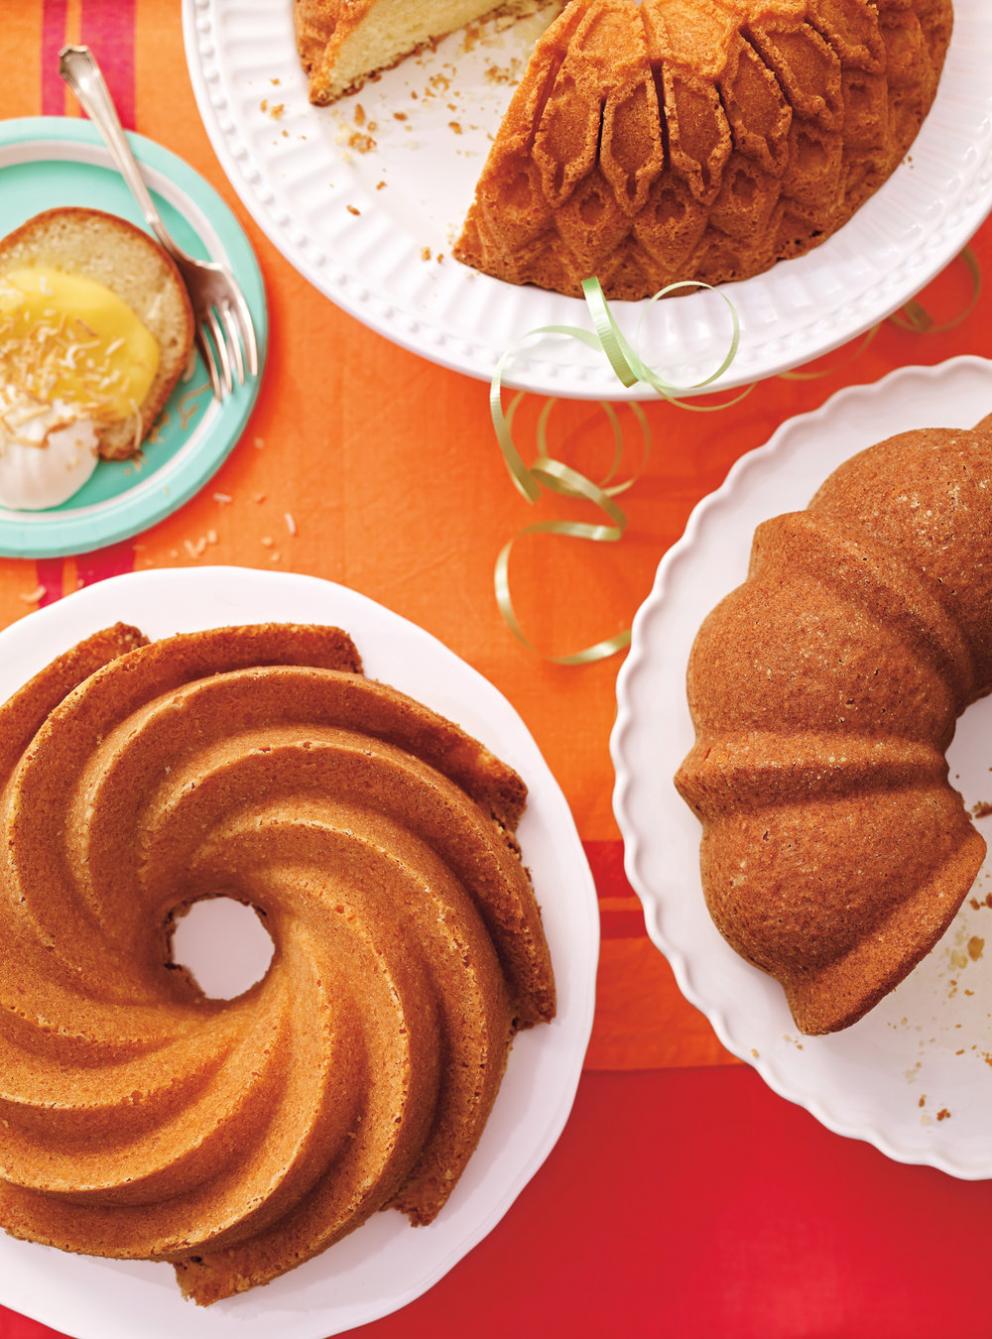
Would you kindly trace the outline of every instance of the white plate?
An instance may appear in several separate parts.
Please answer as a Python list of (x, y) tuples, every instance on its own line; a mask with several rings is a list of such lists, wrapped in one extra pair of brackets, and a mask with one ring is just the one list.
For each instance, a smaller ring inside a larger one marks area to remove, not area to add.
[[(487, 380), (506, 349), (529, 330), (549, 324), (591, 324), (582, 301), (495, 281), (449, 259), (493, 134), (512, 95), (512, 84), (495, 82), (485, 72), (525, 60), (535, 37), (534, 19), (465, 50), (465, 36), (457, 34), (333, 108), (312, 108), (294, 42), (290, 0), (183, 0), (187, 58), (201, 114), (218, 156), (242, 200), (274, 244), (320, 291), (381, 334), (431, 360)], [(750, 383), (813, 359), (859, 334), (901, 306), (953, 259), (983, 221), (992, 203), (992, 8), (986, 0), (955, 0), (956, 29), (938, 99), (906, 163), (844, 229), (816, 251), (728, 290), (743, 323), (740, 355), (719, 387)], [(653, 308), (642, 352), (676, 384), (694, 384), (717, 369), (729, 344), (728, 313), (719, 296), (700, 292)], [(510, 372), (507, 383), (542, 394), (590, 398), (652, 398), (644, 386), (625, 392), (602, 358), (570, 342), (547, 338), (529, 346)], [(349, 149), (357, 101), (376, 126), (377, 149), (364, 154)], [(620, 325), (636, 341), (644, 304), (616, 304)], [(440, 96), (422, 98), (433, 76), (450, 83)], [(446, 256), (443, 264), (423, 260), (424, 247)], [(278, 121), (270, 115), (273, 103), (285, 107)]]
[(350, 589), (313, 578), (229, 568), (136, 573), (103, 582), (27, 617), (0, 634), (0, 697), (4, 698), (57, 654), (96, 630), (119, 620), (134, 622), (152, 637), (228, 624), (286, 620), (338, 624), (353, 635), (370, 676), (388, 682), (462, 725), (520, 772), (530, 788), (530, 800), (518, 834), (539, 895), (557, 978), (560, 1011), (554, 1023), (524, 1032), (515, 1042), (502, 1088), (478, 1149), (445, 1210), (430, 1227), (413, 1230), (398, 1212), (384, 1212), (323, 1255), (269, 1285), (203, 1310), (181, 1299), (171, 1266), (96, 1260), (0, 1237), (0, 1302), (78, 1339), (312, 1339), (322, 1339), (384, 1316), (423, 1294), (494, 1227), (555, 1145), (570, 1112), (591, 1029), (599, 939), (598, 911), (592, 877), (565, 798), (520, 717), (496, 689), (429, 634)]
[[(804, 509), (825, 477), (853, 454), (896, 433), (927, 426), (972, 427), (992, 410), (992, 362), (963, 357), (937, 367), (901, 369), (875, 385), (842, 391), (817, 412), (786, 423), (765, 447), (740, 459), (723, 487), (696, 507), (683, 538), (661, 562), (652, 593), (635, 620), (632, 652), (618, 679), (619, 713), (611, 744), (617, 775), (614, 807), (625, 838), (627, 872), (643, 902), (649, 934), (671, 963), (684, 995), (707, 1015), (724, 1045), (754, 1066), (774, 1090), (803, 1106), (837, 1133), (866, 1140), (898, 1161), (928, 1164), (965, 1179), (992, 1178), (992, 1058), (992, 909), (965, 906), (937, 948), (898, 989), (856, 1026), (828, 1038), (799, 1038), (779, 984), (739, 958), (718, 933), (705, 908), (699, 870), (700, 826), (674, 788), (672, 777), (695, 739), (684, 688), (689, 652), (705, 614), (745, 579), (755, 526), (783, 512)], [(952, 778), (970, 807), (992, 799), (992, 697), (972, 707), (962, 719), (950, 755)], [(966, 950), (971, 937), (983, 937), (990, 946), (984, 961), (972, 962)], [(981, 873), (974, 896), (992, 894), (992, 859)]]

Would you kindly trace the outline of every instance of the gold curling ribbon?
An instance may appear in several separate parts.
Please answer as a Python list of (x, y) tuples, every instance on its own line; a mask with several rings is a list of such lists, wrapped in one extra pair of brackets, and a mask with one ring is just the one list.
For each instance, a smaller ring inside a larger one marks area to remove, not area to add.
[[(919, 299), (913, 299), (889, 318), (890, 323), (898, 328), (912, 333), (932, 335), (950, 332), (964, 323), (977, 308), (983, 289), (983, 279), (979, 260), (970, 246), (957, 257), (965, 266), (971, 279), (971, 291), (967, 302), (960, 312), (942, 322), (938, 322)], [(873, 342), (882, 328), (883, 321), (868, 330), (858, 343), (841, 362), (825, 369), (813, 370), (798, 369), (780, 374), (778, 379), (803, 383), (816, 381), (836, 374), (854, 364)]]
[(809, 383), (835, 375), (855, 363), (874, 341), (882, 328), (880, 323), (870, 328), (853, 349), (839, 364), (823, 369), (814, 370), (798, 369), (778, 374), (778, 379), (800, 383)]
[[(548, 423), (556, 401), (548, 400), (541, 411), (536, 432), (538, 456), (527, 466), (513, 436), (513, 423), (523, 393), (516, 395), (507, 411), (503, 406), (503, 376), (522, 347), (533, 339), (550, 336), (570, 339), (605, 355), (620, 383), (628, 388), (641, 383), (649, 386), (664, 400), (692, 412), (718, 412), (740, 402), (752, 390), (751, 386), (721, 405), (693, 405), (679, 398), (705, 389), (724, 375), (736, 358), (740, 341), (739, 317), (730, 299), (720, 293), (733, 321), (729, 348), (717, 370), (701, 382), (683, 388), (668, 382), (642, 360), (617, 326), (598, 279), (590, 277), (582, 285), (595, 333), (576, 326), (545, 326), (530, 331), (508, 349), (498, 363), (490, 388), (490, 410), (499, 448), (513, 483), (528, 503), (535, 504), (545, 492), (590, 504), (602, 514), (601, 522), (558, 520), (539, 521), (519, 531), (502, 549), (496, 561), (494, 579), (496, 601), (504, 621), (520, 642), (533, 652), (537, 649), (525, 632), (514, 607), (510, 585), (510, 562), (515, 543), (526, 535), (541, 534), (590, 543), (620, 543), (628, 529), (628, 517), (615, 499), (633, 487), (643, 471), (653, 442), (650, 426), (641, 405), (629, 405), (643, 434), (641, 457), (636, 470), (623, 482), (614, 482), (624, 453), (624, 434), (614, 407), (606, 402), (599, 402), (614, 435), (614, 455), (606, 476), (598, 482), (552, 455), (548, 441)], [(568, 655), (543, 657), (562, 666), (586, 665), (610, 657), (630, 644), (630, 629), (625, 630)], [(700, 282), (682, 282), (665, 287), (651, 299), (651, 304), (678, 291), (712, 288)]]
[[(730, 346), (719, 368), (707, 379), (688, 387), (673, 386), (646, 364), (618, 328), (598, 278), (586, 279), (583, 290), (596, 333), (574, 326), (547, 326), (530, 331), (508, 349), (499, 362), (491, 384), (490, 409), (498, 444), (514, 485), (529, 503), (536, 503), (544, 491), (592, 504), (606, 519), (598, 523), (558, 520), (539, 522), (523, 528), (503, 547), (496, 561), (494, 576), (496, 601), (505, 623), (524, 646), (539, 654), (516, 614), (510, 587), (510, 561), (516, 541), (528, 535), (543, 534), (592, 543), (620, 543), (629, 523), (616, 498), (633, 487), (645, 469), (653, 442), (651, 428), (641, 405), (631, 401), (628, 406), (640, 426), (642, 447), (638, 466), (623, 483), (613, 482), (624, 455), (624, 433), (615, 409), (609, 402), (598, 402), (610, 425), (615, 445), (610, 468), (599, 483), (552, 456), (548, 443), (548, 424), (557, 400), (547, 399), (540, 413), (536, 431), (538, 457), (527, 467), (513, 436), (513, 421), (524, 394), (518, 393), (504, 412), (501, 381), (518, 352), (530, 340), (551, 335), (574, 340), (605, 355), (620, 383), (628, 388), (638, 383), (651, 386), (661, 399), (691, 412), (718, 412), (736, 405), (754, 389), (751, 385), (727, 402), (717, 405), (692, 405), (679, 398), (705, 389), (725, 374), (736, 358), (740, 341), (739, 319), (731, 300), (719, 292), (731, 315), (733, 328)], [(936, 335), (956, 329), (976, 311), (984, 287), (980, 263), (970, 245), (959, 256), (971, 278), (972, 292), (961, 312), (939, 323), (920, 300), (914, 299), (888, 319), (898, 328), (918, 334)], [(562, 666), (581, 666), (605, 659), (630, 646), (631, 632), (627, 629), (570, 655), (542, 657)], [(868, 330), (848, 357), (833, 367), (816, 371), (796, 370), (780, 374), (782, 380), (806, 383), (832, 376), (857, 360), (877, 337), (882, 323)], [(650, 300), (649, 306), (676, 292), (692, 289), (719, 291), (701, 282), (686, 281), (665, 287)]]
[(918, 334), (936, 335), (952, 331), (964, 323), (976, 309), (983, 291), (983, 280), (980, 263), (972, 248), (968, 245), (957, 258), (965, 265), (971, 280), (971, 295), (965, 307), (956, 315), (942, 322), (937, 322), (923, 304), (918, 300), (912, 300), (890, 318), (891, 322), (899, 328)]

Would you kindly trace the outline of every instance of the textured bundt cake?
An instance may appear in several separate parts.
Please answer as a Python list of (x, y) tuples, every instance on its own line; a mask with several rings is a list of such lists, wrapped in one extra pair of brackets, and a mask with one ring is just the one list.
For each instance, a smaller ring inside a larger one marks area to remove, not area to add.
[(913, 142), (933, 101), (953, 26), (951, 0), (573, 0), (540, 41), (491, 152), (455, 256), (497, 278), (579, 295), (583, 279), (595, 274), (612, 298), (642, 299), (682, 279), (715, 284), (757, 275), (780, 260), (804, 253), (837, 231), (890, 176)]
[(992, 691), (992, 431), (984, 425), (974, 432), (937, 430), (900, 435), (853, 458), (828, 479), (805, 512), (778, 517), (757, 529), (748, 580), (709, 615), (693, 648), (687, 687), (698, 739), (675, 782), (703, 823), (702, 874), (707, 904), (721, 933), (742, 956), (781, 981), (799, 1029), (817, 1035), (852, 1025), (893, 989), (933, 947), (952, 920), (981, 868), (987, 849), (950, 782), (945, 754), (965, 706)]
[[(719, 283), (747, 278), (811, 249), (836, 232), (891, 175), (914, 141), (937, 91), (953, 27), (953, 0), (570, 0), (539, 42), (496, 139), (455, 254), (463, 262), (502, 280), (580, 294), (582, 281), (595, 274), (610, 298), (642, 299), (679, 280)], [(402, 0), (295, 0), (298, 43), (314, 102), (331, 102), (417, 46), (495, 8), (484, 0), (439, 0), (411, 5)]]
[[(444, 1206), (480, 1137), (500, 1084), (514, 1030), (554, 1016), (554, 981), (538, 907), (513, 834), (527, 795), (521, 779), (470, 737), (415, 702), (364, 677), (349, 637), (333, 629), (274, 625), (196, 633), (148, 645), (137, 630), (118, 625), (54, 662), (0, 711), (0, 781), (4, 837), (0, 884), (0, 1224), (16, 1236), (91, 1255), (173, 1261), (184, 1293), (204, 1304), (269, 1281), (326, 1248), (383, 1207), (395, 1206), (417, 1223), (429, 1223)], [(263, 981), (231, 1003), (207, 999), (170, 954), (173, 919), (198, 898), (232, 896), (257, 908), (277, 946)]]

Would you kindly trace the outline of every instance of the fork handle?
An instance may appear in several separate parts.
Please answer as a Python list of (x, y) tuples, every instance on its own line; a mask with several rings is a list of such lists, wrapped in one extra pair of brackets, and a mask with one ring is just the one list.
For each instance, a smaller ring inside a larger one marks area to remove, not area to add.
[(146, 185), (120, 122), (115, 106), (97, 60), (87, 46), (69, 44), (60, 51), (59, 73), (102, 134), (113, 160), (139, 205), (147, 223), (164, 249), (174, 256), (178, 249), (169, 234)]

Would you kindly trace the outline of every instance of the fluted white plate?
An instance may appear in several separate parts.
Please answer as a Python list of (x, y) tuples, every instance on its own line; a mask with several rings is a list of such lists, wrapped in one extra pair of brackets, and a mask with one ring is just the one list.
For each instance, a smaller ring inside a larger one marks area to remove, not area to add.
[(429, 1227), (414, 1229), (395, 1211), (381, 1213), (330, 1251), (267, 1286), (204, 1309), (182, 1300), (170, 1266), (76, 1257), (0, 1235), (0, 1303), (80, 1339), (323, 1339), (385, 1316), (428, 1290), (496, 1225), (553, 1148), (569, 1115), (591, 1030), (600, 927), (593, 881), (567, 802), (520, 717), (496, 689), (431, 635), (351, 589), (314, 578), (230, 567), (135, 573), (106, 581), (41, 610), (0, 633), (0, 700), (54, 657), (94, 631), (120, 620), (134, 623), (152, 637), (239, 623), (294, 621), (339, 624), (355, 638), (369, 676), (391, 684), (463, 726), (519, 771), (531, 793), (518, 836), (540, 900), (558, 982), (559, 1013), (553, 1024), (533, 1028), (516, 1038), (501, 1090), (479, 1146), (443, 1213)]
[[(843, 390), (817, 412), (788, 421), (766, 446), (740, 459), (722, 488), (695, 508), (683, 539), (663, 557), (652, 592), (635, 620), (632, 650), (618, 681), (619, 710), (611, 747), (617, 774), (614, 808), (626, 842), (626, 870), (644, 905), (649, 935), (670, 961), (685, 997), (706, 1014), (724, 1045), (756, 1068), (772, 1089), (803, 1106), (833, 1131), (870, 1142), (894, 1160), (931, 1165), (964, 1179), (992, 1178), (992, 909), (966, 904), (940, 944), (897, 990), (854, 1027), (825, 1039), (798, 1036), (779, 984), (738, 957), (717, 932), (705, 907), (699, 869), (700, 825), (674, 789), (673, 776), (695, 740), (684, 687), (690, 650), (705, 614), (746, 578), (753, 533), (761, 521), (805, 507), (826, 477), (851, 455), (896, 433), (928, 426), (971, 427), (992, 412), (992, 362), (962, 357), (937, 367), (901, 369), (874, 385)], [(992, 800), (992, 702), (990, 698), (971, 707), (961, 721), (950, 754), (951, 776), (970, 807)], [(987, 861), (973, 892), (977, 901), (992, 893), (992, 860)], [(967, 951), (972, 939), (984, 940), (978, 962)], [(992, 843), (992, 819), (978, 824)]]
[[(433, 361), (487, 380), (510, 344), (539, 325), (590, 323), (582, 301), (491, 280), (454, 262), (449, 257), (495, 130), (512, 94), (512, 85), (486, 73), (525, 60), (539, 25), (530, 19), (465, 51), (465, 37), (457, 34), (333, 108), (312, 108), (294, 43), (291, 0), (183, 0), (187, 58), (201, 114), (218, 156), (242, 200), (275, 245), (323, 294), (383, 335)], [(727, 290), (741, 317), (740, 354), (719, 388), (751, 383), (816, 358), (868, 329), (910, 299), (960, 251), (992, 208), (992, 9), (987, 0), (955, 0), (956, 31), (936, 104), (906, 162), (845, 228), (816, 251)], [(677, 384), (692, 385), (717, 370), (729, 343), (729, 313), (718, 295), (699, 293), (653, 307), (641, 332), (643, 304), (617, 303), (618, 321), (656, 367)], [(507, 383), (547, 395), (593, 398), (650, 398), (643, 386), (625, 392), (602, 357), (563, 339), (546, 338), (529, 345), (509, 371)], [(364, 154), (349, 147), (358, 102), (375, 126), (376, 149)]]

